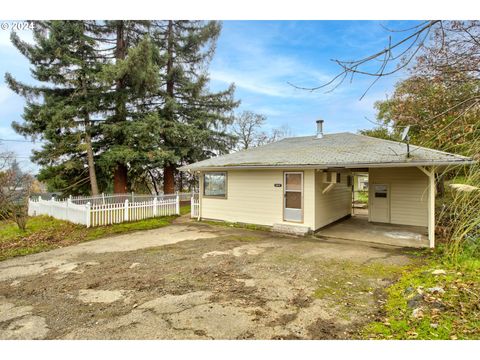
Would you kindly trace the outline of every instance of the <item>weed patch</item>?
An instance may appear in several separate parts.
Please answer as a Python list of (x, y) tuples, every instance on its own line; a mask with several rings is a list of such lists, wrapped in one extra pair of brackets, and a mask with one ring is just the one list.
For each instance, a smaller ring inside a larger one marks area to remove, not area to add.
[(435, 256), (426, 265), (412, 271), (405, 272), (398, 282), (387, 290), (387, 302), (385, 306), (385, 316), (382, 320), (371, 323), (364, 328), (362, 337), (378, 339), (480, 339), (480, 268), (476, 259), (467, 259), (456, 265)]

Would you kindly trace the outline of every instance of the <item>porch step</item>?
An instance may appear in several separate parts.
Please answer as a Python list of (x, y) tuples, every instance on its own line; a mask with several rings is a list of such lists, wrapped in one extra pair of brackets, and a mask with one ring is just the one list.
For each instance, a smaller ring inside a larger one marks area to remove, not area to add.
[(273, 225), (272, 231), (275, 232), (285, 233), (290, 234), (302, 236), (309, 234), (311, 231), (309, 227), (298, 225), (294, 225), (278, 223)]

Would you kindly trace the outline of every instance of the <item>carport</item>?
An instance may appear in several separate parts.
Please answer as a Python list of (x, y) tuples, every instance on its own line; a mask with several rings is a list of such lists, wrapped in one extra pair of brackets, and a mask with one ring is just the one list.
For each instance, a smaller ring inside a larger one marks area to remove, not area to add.
[(336, 222), (325, 227), (316, 232), (316, 236), (359, 241), (384, 244), (397, 246), (418, 247), (429, 247), (428, 231), (428, 227), (379, 223), (369, 222), (367, 214), (359, 214)]

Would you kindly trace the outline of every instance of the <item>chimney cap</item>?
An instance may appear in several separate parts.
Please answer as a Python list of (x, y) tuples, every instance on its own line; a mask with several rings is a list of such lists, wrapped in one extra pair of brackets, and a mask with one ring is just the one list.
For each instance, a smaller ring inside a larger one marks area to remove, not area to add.
[(317, 131), (316, 136), (318, 139), (323, 138), (323, 122), (325, 122), (321, 119), (320, 119), (316, 121), (317, 127)]

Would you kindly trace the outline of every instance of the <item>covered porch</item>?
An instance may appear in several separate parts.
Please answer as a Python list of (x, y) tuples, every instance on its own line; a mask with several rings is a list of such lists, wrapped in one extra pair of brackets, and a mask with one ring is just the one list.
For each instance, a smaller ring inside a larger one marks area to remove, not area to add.
[(318, 237), (325, 237), (349, 240), (353, 240), (360, 241), (398, 246), (414, 247), (419, 248), (429, 247), (428, 231), (427, 227), (378, 223), (368, 222), (368, 214), (357, 214), (357, 215), (335, 222), (319, 230), (314, 234)]

